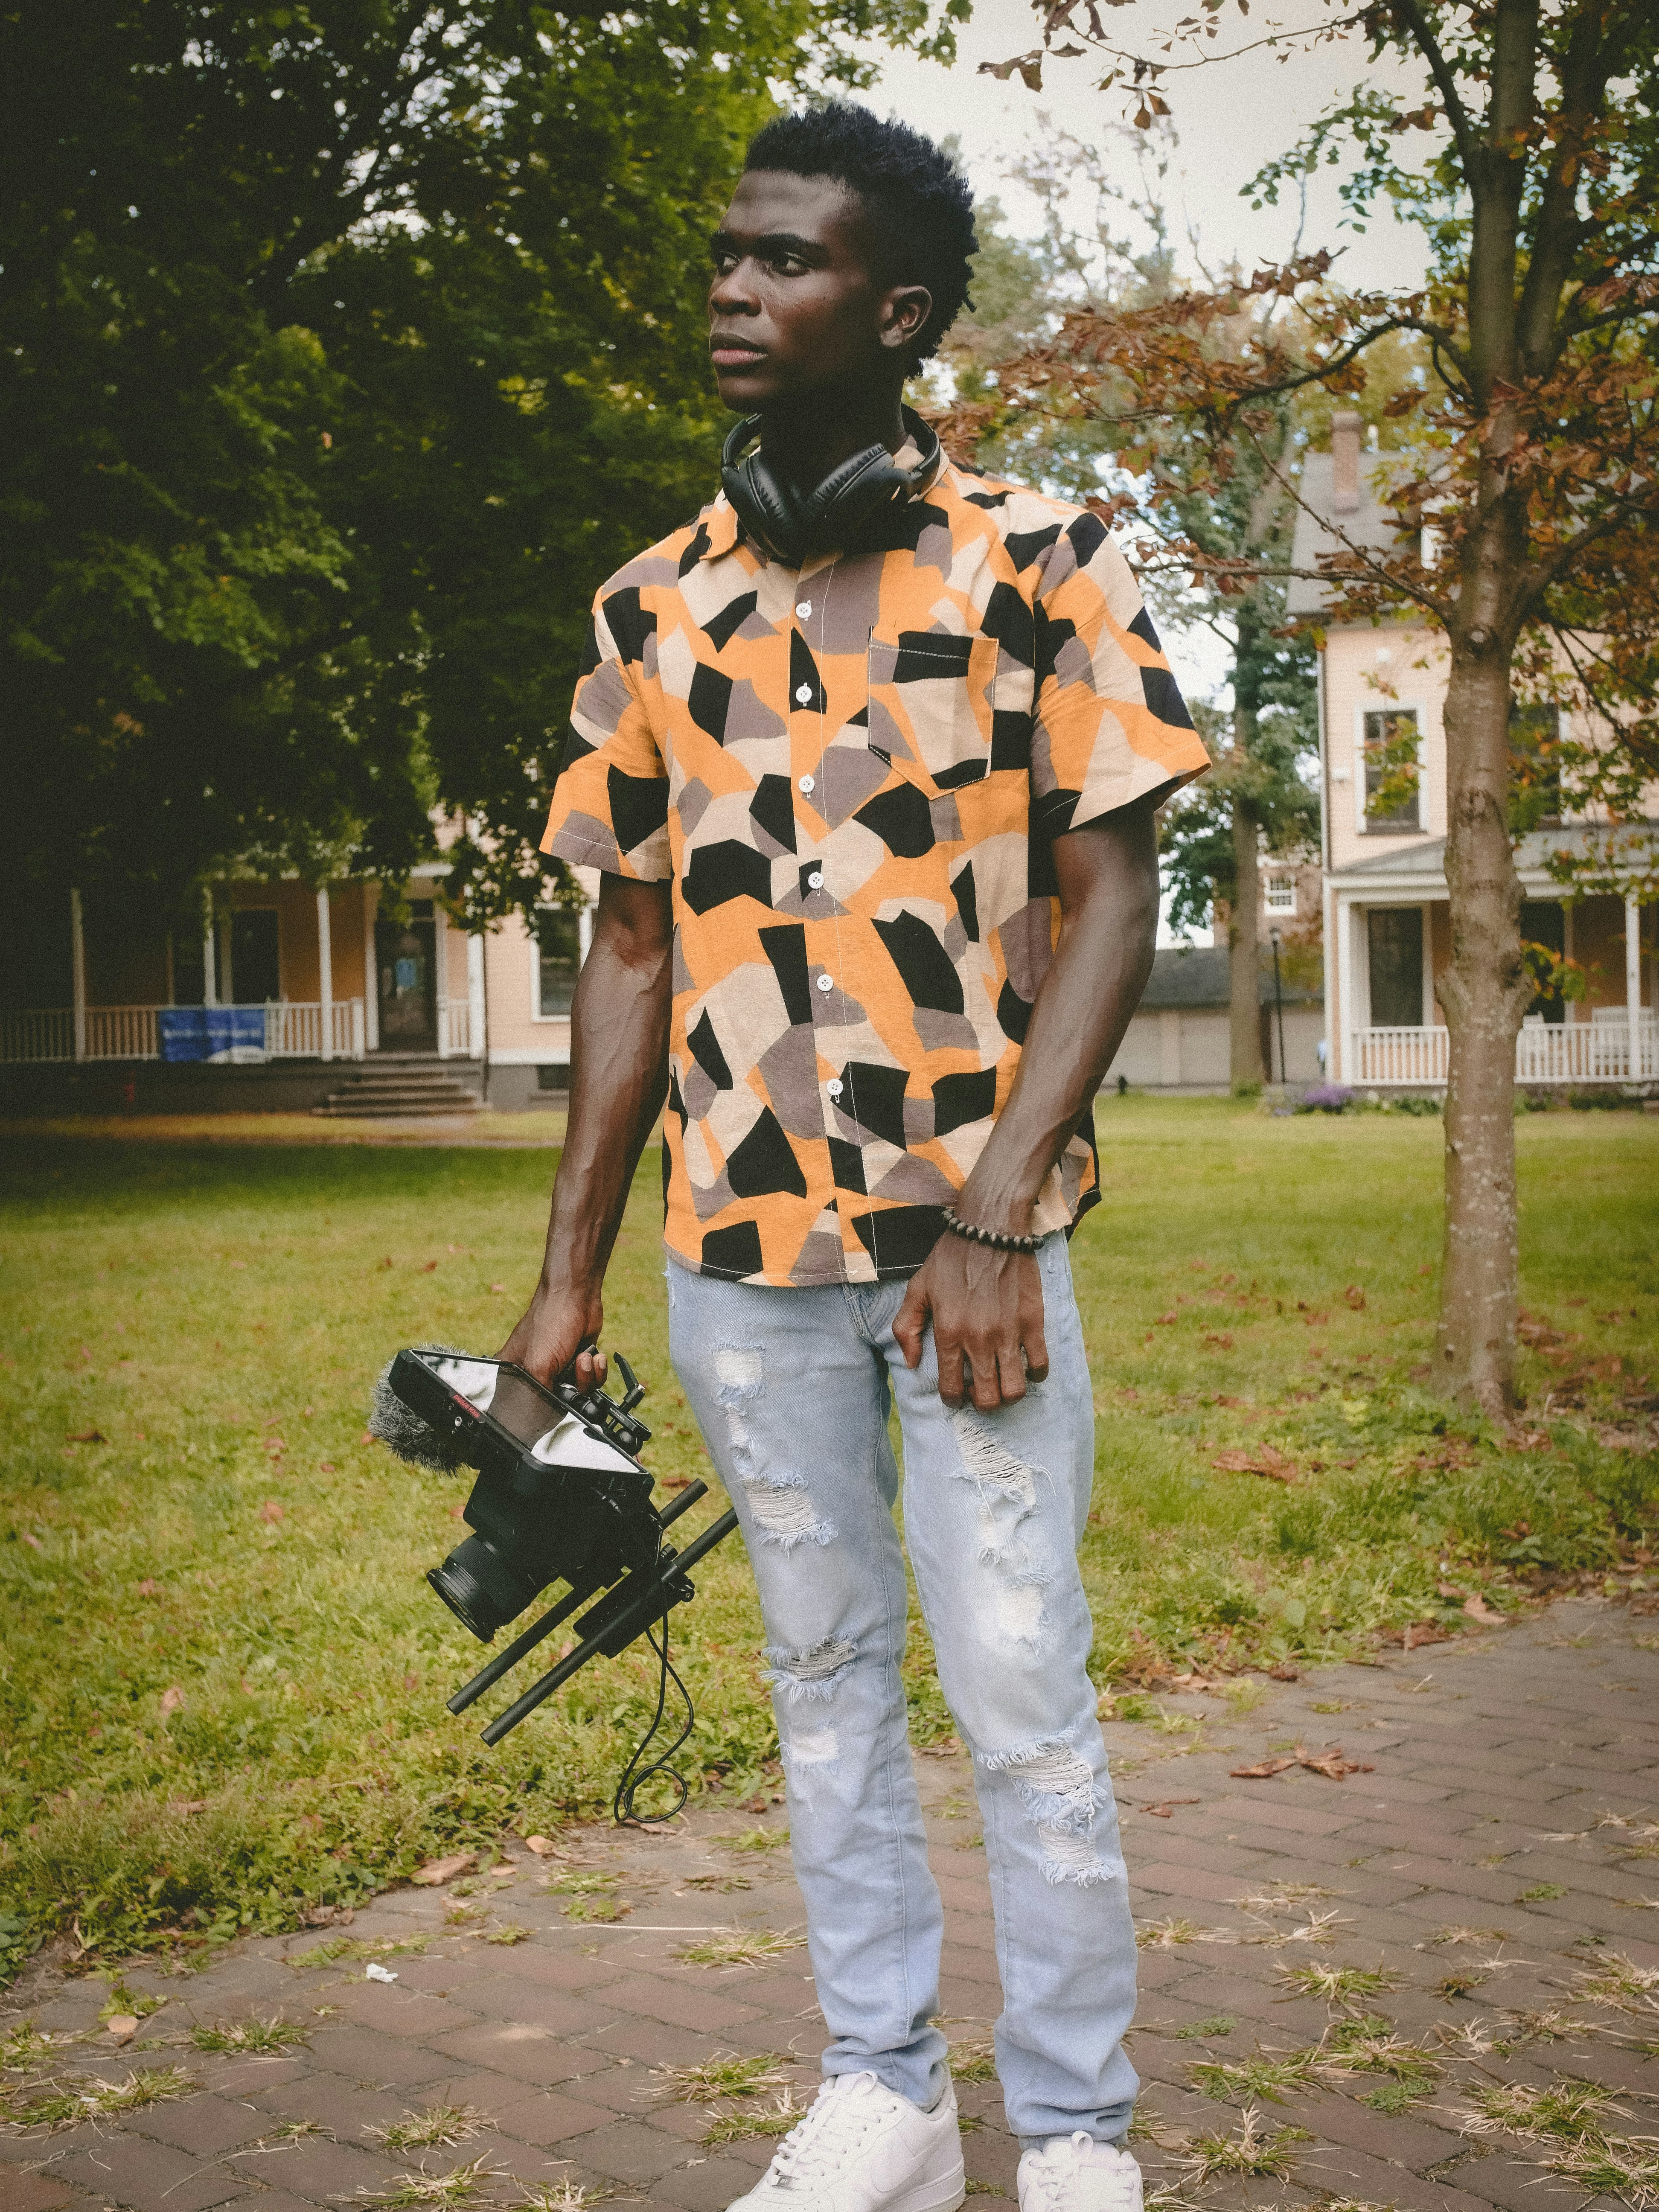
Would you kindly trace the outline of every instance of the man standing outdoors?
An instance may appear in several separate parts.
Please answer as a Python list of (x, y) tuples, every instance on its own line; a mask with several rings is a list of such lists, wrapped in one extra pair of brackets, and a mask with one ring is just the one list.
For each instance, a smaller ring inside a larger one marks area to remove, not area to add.
[(951, 2212), (965, 2195), (956, 2106), (936, 2014), (943, 1912), (927, 1857), (900, 1673), (907, 1606), (887, 1414), (896, 1399), (904, 1446), (904, 1529), (945, 1698), (975, 1763), (1005, 2000), (995, 2044), (1025, 2212), (1136, 2212), (1140, 2175), (1122, 2142), (1137, 2081), (1121, 2045), (1134, 2006), (1135, 1943), (1088, 1657), (1092, 1630), (1075, 1557), (1094, 1475), (1091, 1397), (1066, 1237), (1097, 1194), (1091, 1103), (1151, 970), (1158, 895), (1153, 808), (1206, 763), (1126, 564), (1092, 514), (957, 469), (900, 396), (964, 303), (975, 234), (967, 184), (935, 144), (853, 105), (782, 117), (760, 132), (712, 248), (711, 354), (722, 400), (750, 418), (727, 440), (721, 493), (697, 520), (630, 562), (602, 588), (544, 850), (604, 872), (593, 939), (574, 1002), (571, 1108), (539, 1286), (505, 1354), (546, 1377), (599, 1338), (603, 1278), (636, 1164), (664, 1102), (671, 1356), (740, 1520), (758, 1585), (817, 1990), (831, 2034), (819, 2098), (743, 2203), (746, 2212)]

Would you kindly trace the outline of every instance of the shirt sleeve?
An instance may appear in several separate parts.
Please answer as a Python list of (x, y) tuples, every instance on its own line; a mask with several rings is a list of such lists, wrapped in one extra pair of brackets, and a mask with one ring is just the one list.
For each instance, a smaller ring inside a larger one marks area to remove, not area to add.
[(596, 600), (571, 714), (571, 725), (540, 848), (547, 854), (635, 880), (667, 881), (672, 872), (667, 818), (669, 778), (647, 707), (647, 662), (654, 666), (655, 619), (641, 606), (638, 589), (614, 590), (607, 586)]
[(1170, 792), (1210, 766), (1208, 753), (1195, 731), (1127, 563), (1096, 515), (1085, 511), (1059, 533), (1048, 553), (1036, 599), (1036, 692), (1031, 768), (1034, 815), (1051, 836), (1079, 827), (1153, 793)]

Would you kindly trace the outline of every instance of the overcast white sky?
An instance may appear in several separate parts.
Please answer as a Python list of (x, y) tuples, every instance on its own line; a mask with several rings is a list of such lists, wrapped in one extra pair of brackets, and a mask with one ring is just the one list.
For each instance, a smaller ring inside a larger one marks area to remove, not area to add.
[[(1353, 288), (1410, 286), (1422, 280), (1425, 263), (1421, 234), (1382, 214), (1362, 235), (1342, 227), (1337, 171), (1323, 169), (1310, 181), (1304, 217), (1295, 194), (1255, 212), (1243, 190), (1265, 161), (1291, 147), (1316, 118), (1368, 75), (1414, 104), (1424, 96), (1416, 81), (1389, 68), (1367, 71), (1364, 44), (1345, 40), (1284, 59), (1265, 50), (1167, 76), (1162, 86), (1179, 137), (1168, 184), (1171, 228), (1182, 248), (1188, 230), (1212, 268), (1235, 259), (1247, 268), (1289, 257), (1301, 222), (1303, 249), (1340, 251), (1339, 276)], [(977, 193), (998, 198), (1013, 229), (1034, 233), (1040, 221), (1036, 201), (1008, 181), (1009, 165), (1041, 140), (1047, 118), (1075, 139), (1116, 151), (1125, 111), (1121, 89), (1103, 95), (1094, 89), (1104, 70), (1088, 60), (1048, 63), (1042, 94), (978, 73), (981, 61), (1000, 61), (1038, 44), (1037, 20), (1027, 0), (978, 0), (972, 21), (958, 33), (959, 59), (950, 68), (902, 55), (888, 57), (865, 99), (880, 112), (896, 114), (938, 137), (954, 136)], [(1166, 641), (1182, 686), (1200, 696), (1215, 696), (1225, 687), (1226, 648), (1201, 629)], [(1177, 0), (1136, 1), (1105, 11), (1109, 32), (1132, 52), (1152, 45), (1147, 33), (1190, 11)], [(1215, 50), (1227, 55), (1270, 28), (1318, 22), (1319, 0), (1284, 0), (1286, 12), (1270, 20), (1230, 12)]]

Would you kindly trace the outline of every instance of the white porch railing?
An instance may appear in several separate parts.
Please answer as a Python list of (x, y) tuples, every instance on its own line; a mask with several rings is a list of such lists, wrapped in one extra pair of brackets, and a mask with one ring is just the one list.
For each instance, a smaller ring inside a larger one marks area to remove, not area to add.
[(441, 1057), (471, 1057), (472, 1050), (470, 1003), (465, 1000), (451, 1000), (438, 1012), (439, 1029), (438, 1049)]
[[(325, 1011), (330, 1059), (362, 1059), (366, 1052), (364, 1001), (359, 998), (331, 1002), (326, 1009), (319, 1002), (273, 1002), (264, 1006), (264, 1051), (266, 1058), (323, 1058)], [(163, 1010), (155, 1006), (87, 1007), (84, 1060), (156, 1060), (160, 1055), (157, 1017)], [(72, 1061), (76, 1059), (73, 1012), (68, 1008), (0, 1013), (0, 1062)]]
[(71, 1009), (56, 1009), (0, 1012), (0, 1062), (45, 1061), (73, 1060), (74, 1057), (74, 1019)]
[[(1645, 1012), (1640, 1019), (1633, 1066), (1628, 1018), (1622, 1009), (1598, 1009), (1590, 1022), (1523, 1026), (1516, 1040), (1516, 1081), (1522, 1086), (1659, 1081), (1659, 1017)], [(1348, 1080), (1365, 1087), (1443, 1087), (1448, 1079), (1449, 1032), (1442, 1026), (1371, 1028), (1351, 1033)]]

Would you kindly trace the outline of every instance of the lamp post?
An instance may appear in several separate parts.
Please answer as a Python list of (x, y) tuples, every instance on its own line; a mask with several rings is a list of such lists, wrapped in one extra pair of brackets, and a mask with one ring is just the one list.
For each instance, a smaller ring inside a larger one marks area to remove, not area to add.
[(1279, 1080), (1282, 1085), (1287, 1082), (1288, 1076), (1283, 1025), (1283, 1012), (1279, 956), (1281, 939), (1280, 930), (1274, 925), (1269, 932), (1273, 951), (1275, 1011), (1280, 1069)]

